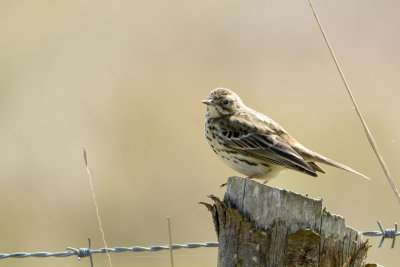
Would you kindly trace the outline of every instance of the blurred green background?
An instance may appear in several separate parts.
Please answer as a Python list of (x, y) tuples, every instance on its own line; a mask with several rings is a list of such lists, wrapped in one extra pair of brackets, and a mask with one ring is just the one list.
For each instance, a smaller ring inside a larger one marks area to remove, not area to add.
[[(229, 176), (238, 175), (215, 156), (204, 140), (203, 129), (205, 106), (199, 102), (215, 87), (227, 87), (237, 92), (246, 104), (276, 120), (307, 147), (343, 163), (371, 177), (372, 181), (329, 167), (324, 167), (328, 173), (317, 179), (290, 171), (282, 173), (271, 185), (320, 198), (331, 212), (345, 216), (347, 224), (361, 231), (377, 230), (376, 220), (380, 219), (385, 227), (392, 228), (399, 217), (399, 206), (373, 153), (318, 29), (307, 1), (208, 1), (1, 1), (0, 6), (0, 163), (0, 210), (0, 253), (48, 251), (64, 251), (66, 246), (87, 247), (87, 236), (92, 237), (93, 248), (103, 247), (82, 155), (82, 146), (86, 145), (105, 234), (109, 247), (163, 245), (168, 243), (166, 217), (171, 215), (173, 243), (216, 241), (211, 215), (198, 202), (207, 200), (207, 193), (223, 197), (224, 189), (218, 188)], [(314, 2), (350, 85), (363, 113), (398, 184), (400, 143), (399, 108), (400, 28), (399, 1), (346, 1)], [(114, 266), (169, 266), (168, 252), (111, 254)], [(216, 266), (217, 248), (175, 251), (175, 266)], [(0, 266), (89, 266), (88, 259), (68, 258), (0, 259)], [(400, 245), (391, 250), (389, 240), (378, 250), (379, 238), (372, 238), (369, 259), (386, 266), (398, 266)], [(95, 255), (95, 266), (109, 266), (105, 255)]]

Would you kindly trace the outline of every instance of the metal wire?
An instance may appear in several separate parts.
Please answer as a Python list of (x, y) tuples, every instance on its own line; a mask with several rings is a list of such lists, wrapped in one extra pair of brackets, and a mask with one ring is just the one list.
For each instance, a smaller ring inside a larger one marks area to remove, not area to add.
[[(125, 247), (103, 248), (95, 250), (88, 248), (80, 248), (78, 249), (70, 247), (67, 247), (67, 250), (71, 250), (71, 251), (51, 253), (49, 252), (37, 252), (31, 253), (21, 252), (9, 254), (0, 254), (0, 259), (11, 258), (41, 257), (61, 257), (78, 256), (79, 259), (89, 256), (96, 253), (117, 252), (128, 252), (126, 251), (137, 252), (152, 251), (169, 250), (169, 246), (152, 246), (148, 247), (135, 246), (131, 247)], [(175, 249), (187, 248), (191, 249), (195, 248), (204, 247), (218, 247), (218, 242), (207, 242), (205, 243), (199, 243), (177, 244), (173, 244), (171, 249), (177, 250)]]
[(381, 231), (375, 231), (363, 232), (362, 234), (366, 236), (382, 236), (382, 238), (378, 247), (379, 248), (381, 247), (385, 238), (387, 238), (392, 239), (392, 243), (391, 248), (394, 248), (396, 237), (396, 236), (400, 235), (400, 232), (397, 231), (397, 223), (395, 223), (395, 228), (393, 229), (383, 229), (383, 228), (379, 220), (377, 222), (379, 227)]
[[(52, 252), (35, 252), (31, 253), (21, 252), (9, 254), (0, 254), (0, 259), (11, 258), (41, 257), (61, 257), (78, 256), (78, 258), (91, 257), (93, 254), (111, 252), (143, 252), (150, 251), (152, 252), (164, 250), (169, 250), (169, 246), (156, 246), (144, 247), (140, 246), (124, 247), (104, 248), (96, 249), (91, 249), (90, 238), (89, 240), (89, 248), (80, 248), (78, 249), (70, 247), (65, 248), (70, 251), (50, 253)], [(392, 239), (392, 243), (391, 248), (394, 248), (396, 236), (399, 236), (400, 234), (397, 230), (397, 222), (394, 229), (384, 229), (379, 221), (377, 221), (380, 231), (369, 231), (361, 233), (365, 236), (383, 236), (378, 247), (379, 248), (381, 247), (385, 238)], [(218, 242), (206, 242), (204, 243), (197, 243), (177, 244), (173, 244), (172, 247), (173, 250), (185, 248), (190, 249), (202, 247), (218, 247)]]

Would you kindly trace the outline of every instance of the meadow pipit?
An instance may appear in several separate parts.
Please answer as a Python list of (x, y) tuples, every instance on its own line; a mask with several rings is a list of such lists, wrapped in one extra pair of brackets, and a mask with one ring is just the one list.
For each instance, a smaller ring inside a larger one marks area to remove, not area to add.
[(236, 93), (224, 88), (217, 88), (210, 93), (206, 100), (202, 101), (207, 107), (205, 127), (205, 135), (208, 142), (213, 150), (229, 167), (251, 178), (264, 180), (264, 184), (271, 180), (281, 171), (287, 169), (292, 169), (313, 176), (317, 176), (317, 172), (326, 173), (315, 162), (322, 163), (342, 169), (369, 179), (368, 177), (344, 165), (316, 153), (306, 148), (297, 141), (277, 123), (268, 117), (247, 107)]

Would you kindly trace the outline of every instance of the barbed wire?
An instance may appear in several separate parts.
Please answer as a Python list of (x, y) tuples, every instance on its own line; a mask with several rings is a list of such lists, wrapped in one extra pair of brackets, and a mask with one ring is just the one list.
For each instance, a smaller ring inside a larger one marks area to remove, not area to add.
[(385, 238), (387, 238), (392, 239), (392, 243), (391, 248), (393, 249), (395, 244), (396, 236), (400, 235), (400, 232), (397, 231), (397, 223), (395, 223), (395, 228), (393, 229), (383, 229), (383, 228), (379, 220), (377, 222), (380, 229), (380, 231), (375, 231), (363, 232), (362, 234), (366, 236), (382, 236), (382, 238), (379, 244), (378, 248), (380, 248), (382, 245)]
[[(144, 247), (140, 246), (124, 247), (105, 248), (95, 249), (91, 249), (91, 243), (89, 238), (89, 248), (76, 248), (68, 247), (65, 249), (70, 251), (50, 253), (52, 252), (36, 252), (30, 253), (24, 252), (20, 252), (8, 254), (0, 254), (0, 259), (13, 258), (40, 257), (63, 257), (76, 256), (79, 258), (90, 257), (94, 254), (112, 252), (154, 252), (164, 250), (169, 250), (169, 245), (161, 246), (156, 246)], [(393, 248), (395, 244), (396, 236), (399, 236), (400, 234), (397, 230), (397, 222), (394, 229), (384, 229), (381, 224), (379, 220), (377, 221), (380, 231), (371, 231), (361, 232), (365, 236), (383, 236), (379, 244), (378, 248), (382, 247), (383, 241), (387, 238), (392, 239), (392, 243), (391, 248)], [(172, 249), (175, 250), (184, 248), (189, 249), (204, 247), (218, 247), (218, 242), (206, 242), (204, 243), (172, 244)]]
[[(52, 253), (50, 252), (37, 252), (31, 253), (21, 252), (9, 254), (0, 254), (0, 259), (11, 258), (41, 257), (61, 257), (78, 256), (79, 259), (90, 256), (93, 254), (111, 252), (125, 252), (129, 251), (134, 252), (140, 252), (151, 251), (153, 252), (163, 250), (169, 250), (169, 246), (153, 246), (147, 247), (135, 246), (130, 247), (121, 247), (94, 249), (87, 248), (83, 248), (75, 249), (77, 248), (67, 247), (66, 249), (71, 251), (59, 252)], [(218, 247), (218, 242), (207, 242), (203, 243), (199, 243), (177, 244), (173, 244), (172, 247), (173, 250), (185, 248), (191, 249), (195, 248), (204, 247)]]

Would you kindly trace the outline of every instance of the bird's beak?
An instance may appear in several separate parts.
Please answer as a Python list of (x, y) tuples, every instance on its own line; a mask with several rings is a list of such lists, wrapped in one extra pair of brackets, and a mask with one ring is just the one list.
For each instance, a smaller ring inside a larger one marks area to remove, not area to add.
[(201, 102), (207, 105), (213, 105), (213, 101), (208, 99), (204, 100)]

